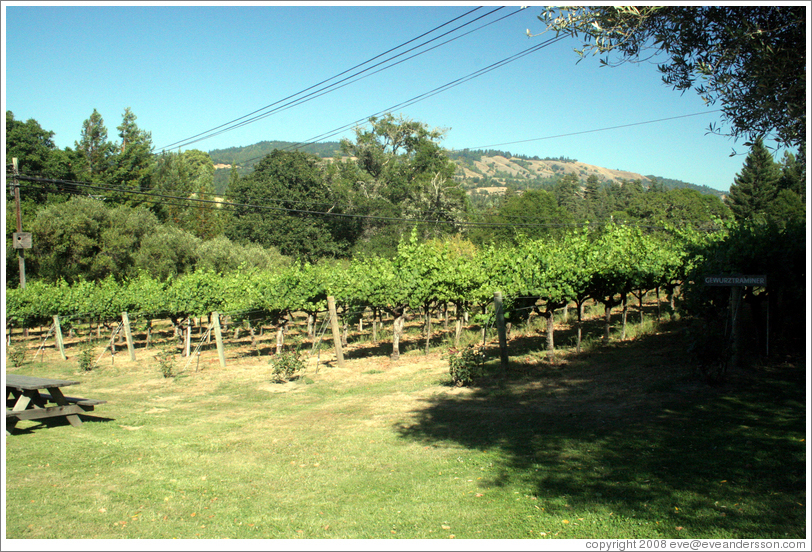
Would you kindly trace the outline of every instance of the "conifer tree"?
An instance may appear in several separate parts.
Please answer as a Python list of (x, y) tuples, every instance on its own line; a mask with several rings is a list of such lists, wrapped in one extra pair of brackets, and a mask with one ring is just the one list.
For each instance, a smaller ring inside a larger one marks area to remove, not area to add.
[(746, 159), (741, 173), (736, 175), (734, 182), (730, 189), (730, 193), (725, 200), (737, 220), (750, 220), (766, 211), (771, 201), (777, 196), (777, 186), (781, 176), (779, 165), (775, 163), (771, 153), (764, 145), (762, 139), (758, 138), (754, 142)]
[(83, 172), (82, 177), (96, 182), (104, 180), (104, 176), (108, 169), (109, 159), (113, 150), (113, 144), (108, 141), (108, 132), (100, 113), (95, 108), (90, 117), (83, 122), (81, 133), (81, 140), (75, 143), (76, 149), (83, 158)]
[[(128, 106), (123, 115), (121, 125), (117, 127), (121, 140), (120, 144), (115, 144), (116, 153), (109, 159), (111, 167), (107, 176), (106, 180), (111, 186), (136, 191), (147, 191), (152, 187), (151, 183), (152, 167), (153, 162), (151, 133), (140, 129), (135, 122), (136, 117)], [(123, 192), (119, 193), (111, 192), (107, 195), (115, 196), (116, 201), (131, 205), (141, 204), (142, 197), (136, 194)]]

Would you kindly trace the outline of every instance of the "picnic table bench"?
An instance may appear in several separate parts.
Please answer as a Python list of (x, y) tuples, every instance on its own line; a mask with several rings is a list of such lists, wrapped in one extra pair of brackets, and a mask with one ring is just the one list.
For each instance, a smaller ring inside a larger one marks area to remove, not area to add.
[(77, 415), (89, 411), (93, 411), (96, 405), (107, 403), (103, 400), (89, 399), (74, 397), (66, 397), (60, 388), (81, 383), (77, 381), (51, 379), (13, 374), (6, 374), (6, 413), (7, 431), (16, 426), (17, 421), (65, 416), (71, 425), (78, 427), (83, 424)]

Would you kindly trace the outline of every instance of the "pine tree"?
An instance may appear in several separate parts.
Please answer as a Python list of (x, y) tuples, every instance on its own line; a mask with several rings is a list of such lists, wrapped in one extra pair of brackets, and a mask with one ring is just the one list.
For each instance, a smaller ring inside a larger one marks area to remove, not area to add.
[(75, 143), (76, 148), (84, 158), (83, 177), (96, 181), (100, 181), (108, 170), (109, 158), (112, 154), (113, 146), (108, 140), (107, 128), (105, 127), (103, 118), (95, 108), (89, 119), (83, 122), (80, 141)]
[[(122, 142), (114, 147), (116, 153), (110, 157), (110, 170), (105, 180), (112, 186), (139, 191), (148, 191), (151, 187), (151, 179), (153, 159), (151, 133), (140, 129), (135, 122), (136, 117), (128, 106), (123, 115), (122, 124), (117, 129)], [(110, 192), (118, 201), (131, 205), (138, 205), (143, 198), (135, 194)]]
[(736, 175), (734, 182), (730, 189), (730, 193), (725, 200), (737, 220), (749, 220), (766, 211), (771, 201), (775, 199), (777, 192), (777, 186), (781, 176), (780, 167), (774, 160), (771, 153), (764, 145), (762, 139), (758, 138), (753, 144), (744, 164), (741, 173)]

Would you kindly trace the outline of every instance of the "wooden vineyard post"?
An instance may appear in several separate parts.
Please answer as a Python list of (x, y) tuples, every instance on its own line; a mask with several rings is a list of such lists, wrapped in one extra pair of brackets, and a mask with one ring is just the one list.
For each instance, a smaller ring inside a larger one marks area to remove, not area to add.
[(122, 323), (124, 328), (126, 341), (131, 362), (136, 360), (132, 335), (130, 324), (127, 312), (122, 312)]
[(220, 323), (220, 316), (218, 312), (213, 312), (212, 314), (215, 336), (216, 346), (219, 360), (221, 367), (226, 367), (224, 348), (223, 344), (222, 333)]
[(53, 316), (54, 323), (56, 343), (57, 343), (57, 347), (63, 360), (67, 360), (64, 348), (64, 343), (60, 324), (58, 314)]
[(192, 324), (191, 317), (186, 318), (186, 325), (184, 345), (184, 352), (183, 357), (190, 357), (191, 335)]
[(341, 341), (341, 336), (337, 316), (334, 297), (328, 295), (327, 299), (334, 344), (338, 367), (343, 368), (344, 366), (344, 360)]
[(506, 329), (503, 307), (503, 300), (501, 292), (494, 292), (494, 298), (496, 322), (500, 349), (500, 364), (503, 369), (507, 369), (509, 361), (507, 348)]

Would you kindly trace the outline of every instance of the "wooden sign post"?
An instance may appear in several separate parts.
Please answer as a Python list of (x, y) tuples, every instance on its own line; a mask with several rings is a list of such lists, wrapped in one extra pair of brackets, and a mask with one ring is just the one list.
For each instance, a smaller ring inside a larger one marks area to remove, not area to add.
[[(729, 305), (731, 321), (730, 343), (731, 349), (731, 367), (738, 367), (740, 362), (741, 348), (741, 341), (740, 318), (739, 314), (744, 287), (766, 287), (767, 283), (767, 279), (766, 275), (709, 275), (704, 277), (703, 281), (706, 286), (725, 287), (731, 287), (731, 292)], [(769, 326), (767, 326), (767, 334), (769, 334)]]

